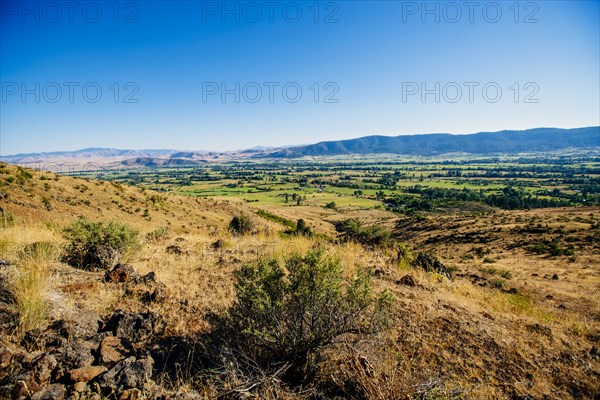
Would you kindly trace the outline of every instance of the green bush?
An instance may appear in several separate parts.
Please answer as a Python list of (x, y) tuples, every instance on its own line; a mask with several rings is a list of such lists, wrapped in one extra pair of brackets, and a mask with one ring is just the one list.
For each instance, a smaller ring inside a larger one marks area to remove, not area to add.
[(267, 367), (276, 363), (286, 362), (298, 367), (305, 365), (311, 354), (333, 342), (337, 336), (347, 333), (372, 333), (390, 327), (392, 298), (387, 292), (376, 296), (372, 290), (370, 273), (361, 273), (348, 283), (344, 281), (339, 260), (325, 258), (320, 250), (303, 255), (296, 255), (286, 259), (284, 269), (276, 259), (262, 259), (255, 265), (245, 265), (236, 275), (236, 301), (228, 311), (224, 331), (230, 334), (230, 346), (260, 365)]
[(85, 269), (107, 269), (111, 267), (117, 262), (126, 261), (141, 248), (138, 231), (124, 224), (112, 221), (105, 225), (101, 222), (93, 222), (86, 218), (81, 218), (63, 230), (68, 243), (65, 253), (64, 260), (71, 265)]
[(387, 246), (391, 245), (391, 232), (383, 227), (377, 225), (369, 227), (364, 227), (358, 218), (354, 218), (336, 222), (335, 225), (336, 231), (342, 233), (342, 238), (346, 240), (352, 240), (365, 245), (376, 246)]
[(242, 214), (233, 217), (228, 227), (229, 231), (235, 235), (245, 235), (251, 233), (254, 227), (254, 223), (250, 216), (242, 213)]
[(314, 234), (313, 233), (311, 229), (306, 223), (303, 219), (299, 219), (296, 224), (295, 234), (299, 236), (305, 236), (310, 237)]
[(153, 231), (150, 232), (145, 235), (145, 240), (150, 243), (157, 242), (167, 238), (171, 233), (171, 229), (167, 226), (163, 226), (158, 228)]

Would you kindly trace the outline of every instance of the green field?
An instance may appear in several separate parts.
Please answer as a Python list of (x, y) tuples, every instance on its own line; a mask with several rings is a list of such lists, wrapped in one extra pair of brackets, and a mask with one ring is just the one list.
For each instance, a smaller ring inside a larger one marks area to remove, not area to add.
[(85, 175), (136, 185), (142, 187), (192, 196), (223, 198), (235, 198), (258, 205), (283, 206), (315, 206), (342, 209), (358, 209), (384, 208), (403, 213), (434, 211), (449, 206), (476, 203), (508, 209), (519, 209), (600, 204), (600, 158), (587, 155), (566, 155), (552, 157), (456, 158), (449, 160), (359, 156), (276, 161), (272, 160), (209, 163), (194, 167), (176, 168), (143, 168), (89, 172)]

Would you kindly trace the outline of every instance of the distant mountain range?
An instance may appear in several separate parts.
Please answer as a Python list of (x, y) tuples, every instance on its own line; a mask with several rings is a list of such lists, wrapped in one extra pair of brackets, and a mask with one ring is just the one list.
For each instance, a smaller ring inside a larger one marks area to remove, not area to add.
[(229, 152), (193, 151), (183, 151), (168, 149), (127, 150), (108, 148), (90, 148), (74, 151), (18, 154), (9, 156), (0, 156), (0, 160), (11, 163), (30, 165), (41, 163), (93, 163), (102, 166), (136, 166), (149, 167), (172, 166), (192, 166), (211, 161), (223, 161), (247, 158), (296, 158), (310, 156), (325, 156), (381, 154), (392, 154), (416, 156), (435, 156), (454, 153), (481, 155), (551, 152), (569, 150), (600, 150), (600, 126), (573, 129), (541, 128), (518, 131), (483, 132), (474, 134), (431, 134), (391, 136), (368, 136), (355, 139), (321, 142), (316, 144), (275, 148), (267, 147), (255, 147), (251, 149)]
[(570, 149), (600, 149), (600, 126), (571, 129), (540, 128), (518, 131), (480, 132), (482, 133), (460, 135), (442, 134), (405, 135), (392, 137), (386, 136), (370, 136), (346, 140), (322, 142), (315, 144), (279, 150), (269, 154), (268, 157), (285, 158), (291, 158), (307, 156), (327, 156), (357, 154), (397, 154), (421, 156), (429, 156), (453, 153), (482, 154), (507, 154), (556, 151)]

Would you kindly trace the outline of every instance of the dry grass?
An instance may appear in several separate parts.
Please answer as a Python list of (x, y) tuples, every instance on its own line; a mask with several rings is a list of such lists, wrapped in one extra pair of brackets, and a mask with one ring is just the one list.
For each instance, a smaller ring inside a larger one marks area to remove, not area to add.
[(11, 292), (14, 298), (19, 320), (16, 336), (20, 337), (28, 330), (42, 326), (46, 321), (50, 314), (48, 299), (52, 284), (52, 264), (59, 262), (61, 255), (61, 243), (55, 232), (38, 226), (26, 228), (18, 226), (0, 230), (1, 257), (9, 259), (15, 263), (16, 267), (11, 270), (9, 279)]

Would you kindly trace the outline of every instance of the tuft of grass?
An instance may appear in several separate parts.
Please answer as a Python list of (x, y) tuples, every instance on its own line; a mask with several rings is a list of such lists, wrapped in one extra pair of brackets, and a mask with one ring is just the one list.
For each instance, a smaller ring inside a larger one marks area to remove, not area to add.
[(14, 297), (19, 318), (16, 335), (20, 337), (29, 330), (43, 326), (49, 315), (49, 309), (47, 298), (51, 283), (51, 272), (50, 265), (60, 260), (62, 249), (56, 242), (35, 242), (25, 245), (18, 253), (17, 267), (14, 272), (11, 290)]

